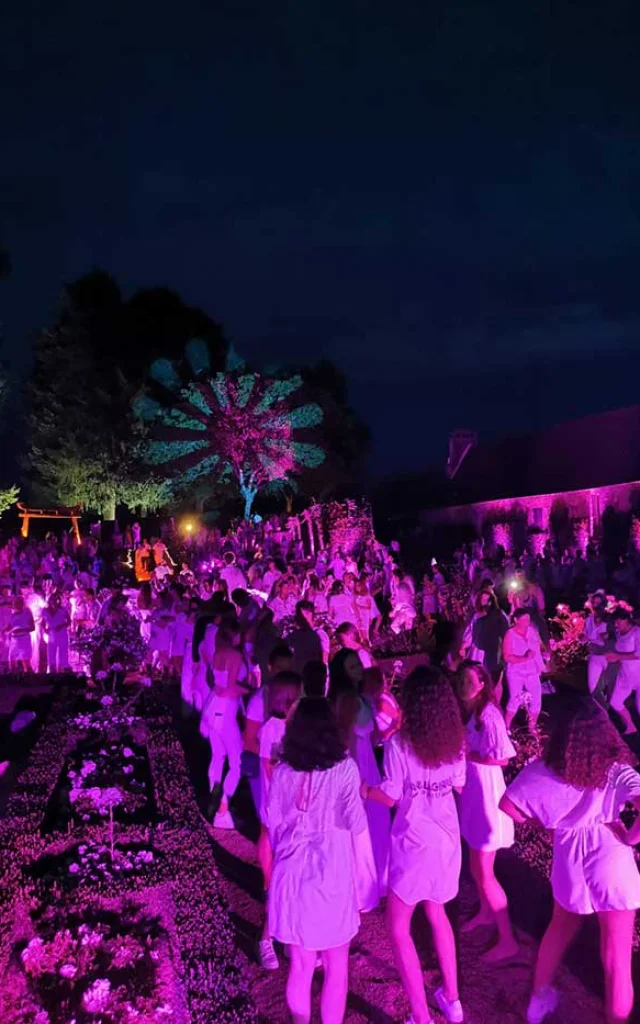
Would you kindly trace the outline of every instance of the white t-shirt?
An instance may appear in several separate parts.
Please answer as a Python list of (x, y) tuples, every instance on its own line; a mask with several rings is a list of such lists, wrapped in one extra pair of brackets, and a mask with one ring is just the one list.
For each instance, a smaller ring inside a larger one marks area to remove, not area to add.
[(454, 898), (458, 893), (461, 862), (460, 829), (454, 791), (463, 787), (466, 779), (466, 762), (463, 754), (452, 763), (431, 767), (424, 764), (401, 735), (395, 734), (384, 748), (384, 778), (380, 789), (397, 802), (397, 812), (392, 826), (389, 888), (405, 903), (412, 906), (424, 900), (442, 904)]
[(569, 784), (539, 760), (524, 768), (507, 789), (507, 796), (524, 814), (539, 821), (546, 828), (553, 830), (553, 863), (551, 881), (554, 898), (564, 909), (577, 914), (640, 908), (640, 879), (632, 848), (620, 842), (606, 825), (618, 820), (620, 812), (627, 801), (637, 801), (640, 797), (640, 776), (629, 766), (613, 765), (603, 789), (579, 789)]

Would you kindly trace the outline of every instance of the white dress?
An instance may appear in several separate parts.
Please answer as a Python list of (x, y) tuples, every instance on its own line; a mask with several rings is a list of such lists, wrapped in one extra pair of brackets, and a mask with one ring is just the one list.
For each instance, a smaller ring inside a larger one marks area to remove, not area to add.
[(367, 821), (360, 793), (360, 778), (355, 762), (349, 757), (326, 771), (297, 772), (284, 763), (276, 767), (271, 780), (267, 816), (274, 861), (269, 902), (269, 927), (272, 937), (287, 945), (295, 945), (310, 950), (324, 950), (344, 946), (356, 935), (360, 923), (355, 872), (354, 837), (366, 830)]
[(262, 825), (267, 826), (268, 822), (267, 815), (268, 797), (270, 786), (270, 781), (266, 768), (267, 763), (274, 763), (278, 759), (286, 727), (286, 719), (272, 716), (261, 727), (259, 733), (260, 777), (260, 802), (259, 817)]
[[(461, 834), (471, 848), (480, 851), (491, 851), (511, 847), (514, 841), (514, 824), (511, 818), (499, 810), (499, 803), (506, 789), (502, 767), (498, 765), (488, 765), (468, 760), (466, 782), (459, 799), (459, 810)], [(506, 760), (515, 756), (516, 751), (509, 738), (504, 720), (500, 711), (493, 703), (488, 703), (483, 710), (479, 722), (474, 715), (466, 725), (467, 752), (499, 760)]]
[(397, 809), (391, 832), (391, 849), (389, 875), (389, 887), (406, 905), (413, 906), (422, 901), (443, 904), (453, 899), (458, 893), (461, 864), (461, 844), (458, 814), (453, 789), (465, 785), (466, 765), (464, 757), (452, 763), (431, 767), (424, 765), (416, 756), (408, 743), (397, 733), (385, 746), (383, 791), (397, 802)]
[(525, 815), (538, 819), (543, 826), (554, 831), (551, 883), (554, 899), (567, 911), (584, 915), (604, 911), (640, 908), (640, 877), (632, 848), (621, 843), (607, 827), (607, 823), (616, 822), (626, 802), (640, 798), (640, 776), (629, 766), (613, 765), (604, 789), (581, 790), (566, 783), (540, 760), (524, 768), (507, 790), (507, 796)]
[[(376, 802), (368, 800), (365, 805), (375, 869), (379, 897), (383, 897), (387, 892), (390, 849), (391, 817), (389, 808)], [(361, 707), (353, 727), (354, 741), (354, 753), (361, 780), (373, 787), (378, 787), (382, 781), (372, 743), (372, 735), (374, 728), (374, 713), (367, 701), (361, 700)]]

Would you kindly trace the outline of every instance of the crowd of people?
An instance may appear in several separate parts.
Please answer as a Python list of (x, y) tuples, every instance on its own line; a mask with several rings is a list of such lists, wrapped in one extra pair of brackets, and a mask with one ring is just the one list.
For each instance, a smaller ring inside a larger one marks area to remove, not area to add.
[[(431, 928), (443, 982), (433, 998), (447, 1021), (463, 1021), (455, 937), (445, 907), (458, 893), (464, 841), (480, 906), (463, 929), (491, 926), (496, 934), (486, 962), (500, 965), (519, 953), (506, 893), (495, 874), (496, 855), (514, 842), (514, 822), (528, 821), (553, 831), (553, 917), (539, 950), (527, 1020), (540, 1024), (558, 1005), (553, 977), (585, 914), (599, 916), (608, 1024), (627, 1022), (633, 1002), (630, 965), (634, 912), (640, 904), (640, 882), (631, 847), (640, 836), (640, 825), (623, 826), (619, 814), (628, 802), (640, 810), (640, 783), (633, 756), (607, 714), (607, 700), (628, 734), (636, 728), (626, 700), (640, 692), (640, 631), (626, 602), (632, 583), (609, 578), (597, 549), (518, 561), (477, 547), (459, 552), (448, 571), (431, 560), (420, 588), (401, 565), (398, 548), (368, 540), (352, 553), (338, 544), (311, 556), (293, 531), (274, 520), (179, 539), (174, 531), (145, 540), (138, 523), (104, 543), (96, 534), (80, 544), (70, 535), (38, 542), (13, 539), (0, 552), (2, 668), (13, 671), (93, 671), (77, 641), (94, 629), (135, 622), (145, 650), (140, 668), (155, 678), (179, 679), (183, 713), (196, 719), (209, 747), (210, 816), (215, 828), (234, 829), (233, 800), (246, 777), (260, 825), (258, 856), (265, 887), (265, 920), (257, 954), (264, 969), (278, 969), (278, 942), (290, 952), (287, 1001), (293, 1022), (310, 1021), (312, 977), (320, 961), (324, 970), (321, 1012), (323, 1024), (339, 1024), (345, 1015), (349, 945), (359, 928), (360, 915), (385, 903), (390, 944), (411, 1006), (410, 1024), (428, 1024), (431, 1018), (410, 922), (421, 903)], [(543, 682), (551, 651), (547, 617), (559, 600), (582, 604), (587, 597), (588, 693), (557, 697), (543, 756), (526, 765), (507, 789), (503, 770), (516, 755), (513, 720), (523, 710), (534, 729), (542, 706)], [(399, 687), (402, 665), (377, 664), (375, 643), (383, 633), (411, 634), (419, 623), (430, 623), (431, 648)], [(466, 580), (464, 615), (455, 623), (443, 621), (452, 578)], [(603, 587), (618, 587), (614, 608)]]

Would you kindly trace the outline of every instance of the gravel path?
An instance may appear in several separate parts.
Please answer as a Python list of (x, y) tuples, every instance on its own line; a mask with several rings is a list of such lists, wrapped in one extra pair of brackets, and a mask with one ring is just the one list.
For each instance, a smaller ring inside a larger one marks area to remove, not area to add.
[[(243, 835), (210, 829), (215, 853), (223, 882), (223, 889), (234, 920), (246, 978), (264, 1024), (288, 1024), (284, 996), (286, 976), (286, 963), (274, 974), (263, 971), (255, 961), (254, 949), (262, 914), (260, 899), (261, 881), (253, 843)], [(480, 956), (490, 943), (491, 935), (481, 929), (472, 935), (460, 937), (461, 995), (468, 1024), (520, 1024), (524, 1019), (535, 949), (535, 941), (522, 932), (521, 956), (514, 962), (502, 967), (486, 967)], [(352, 946), (348, 1006), (345, 1024), (398, 1024), (408, 1017), (408, 1007), (393, 965), (382, 913), (378, 911), (363, 917), (362, 927)], [(604, 1024), (603, 1004), (570, 970), (563, 970), (559, 982), (563, 998), (558, 1013), (549, 1019), (549, 1024)], [(422, 958), (426, 988), (432, 992), (439, 980), (427, 925), (419, 920), (414, 925)], [(474, 895), (471, 883), (464, 880), (458, 905), (453, 904), (453, 912), (467, 917), (473, 905)], [(440, 1024), (442, 1017), (432, 1006), (433, 1019)], [(315, 989), (319, 989), (319, 979), (316, 975)], [(536, 898), (529, 890), (528, 899)]]

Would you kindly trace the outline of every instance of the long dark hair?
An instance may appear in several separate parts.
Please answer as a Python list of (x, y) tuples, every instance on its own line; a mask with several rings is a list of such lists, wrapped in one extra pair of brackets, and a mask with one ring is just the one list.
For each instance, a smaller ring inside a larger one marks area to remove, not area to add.
[(350, 693), (358, 690), (347, 674), (345, 667), (345, 663), (348, 657), (353, 656), (359, 657), (358, 652), (349, 648), (343, 647), (336, 654), (329, 664), (329, 684), (328, 699), (334, 705), (339, 696), (344, 693)]
[[(497, 705), (492, 678), (486, 668), (478, 662), (466, 658), (460, 665), (453, 677), (453, 686), (460, 705), (463, 722), (467, 722), (474, 716), (476, 721), (476, 728), (480, 729), (480, 720), (485, 707), (490, 703)], [(475, 699), (473, 705), (466, 704), (462, 698), (462, 689), (465, 672), (474, 670), (483, 682), (483, 688), (481, 692)]]
[(305, 772), (328, 770), (346, 758), (345, 747), (340, 738), (336, 717), (327, 700), (320, 698), (301, 697), (288, 722), (283, 740), (281, 760), (296, 771)]

